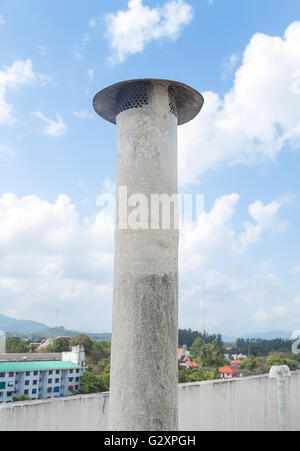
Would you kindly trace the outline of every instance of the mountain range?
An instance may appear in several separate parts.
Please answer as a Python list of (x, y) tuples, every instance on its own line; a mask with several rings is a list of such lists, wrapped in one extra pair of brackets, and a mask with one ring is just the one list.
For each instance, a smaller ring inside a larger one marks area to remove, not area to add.
[[(22, 334), (30, 334), (49, 338), (61, 335), (72, 337), (81, 332), (75, 331), (66, 331), (63, 327), (57, 328), (51, 328), (43, 323), (27, 320), (17, 320), (0, 314), (0, 330), (1, 330), (7, 333), (19, 335)], [(291, 339), (292, 333), (287, 331), (278, 330), (262, 333), (253, 333), (245, 335), (241, 337), (223, 335), (224, 342), (235, 342), (237, 338), (252, 339), (252, 338), (259, 339), (270, 340), (278, 338), (285, 339)], [(88, 333), (89, 336), (99, 339), (98, 336), (102, 339), (110, 339), (110, 334), (94, 334)], [(105, 336), (105, 338), (101, 337)]]
[(40, 331), (48, 328), (48, 326), (42, 323), (34, 322), (35, 321), (22, 320), (18, 320), (10, 318), (0, 314), (0, 330), (1, 330), (7, 333), (9, 332), (18, 334), (19, 333), (23, 334), (35, 332), (39, 332)]

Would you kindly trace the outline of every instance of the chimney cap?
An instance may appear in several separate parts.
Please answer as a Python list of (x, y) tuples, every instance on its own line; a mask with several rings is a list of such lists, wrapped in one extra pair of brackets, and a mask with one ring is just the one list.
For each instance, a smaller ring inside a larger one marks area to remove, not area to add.
[(93, 104), (96, 113), (106, 120), (116, 125), (117, 107), (117, 97), (119, 90), (125, 87), (137, 83), (143, 82), (151, 84), (158, 83), (164, 83), (169, 87), (174, 87), (176, 91), (175, 97), (178, 116), (178, 125), (182, 125), (194, 119), (202, 109), (204, 102), (204, 98), (199, 92), (187, 85), (179, 82), (162, 79), (153, 79), (148, 78), (144, 79), (135, 79), (121, 82), (108, 87), (101, 91), (94, 97)]

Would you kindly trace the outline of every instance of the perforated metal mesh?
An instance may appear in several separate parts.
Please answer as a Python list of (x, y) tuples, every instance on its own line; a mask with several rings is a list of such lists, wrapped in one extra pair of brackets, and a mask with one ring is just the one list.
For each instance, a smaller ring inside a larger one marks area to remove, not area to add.
[(127, 110), (136, 108), (140, 108), (148, 104), (149, 99), (148, 90), (148, 84), (144, 82), (135, 83), (130, 85), (123, 88), (118, 92), (117, 99), (117, 114)]
[(173, 86), (169, 86), (168, 90), (169, 100), (169, 111), (177, 117), (178, 117), (177, 107), (176, 104), (176, 88)]

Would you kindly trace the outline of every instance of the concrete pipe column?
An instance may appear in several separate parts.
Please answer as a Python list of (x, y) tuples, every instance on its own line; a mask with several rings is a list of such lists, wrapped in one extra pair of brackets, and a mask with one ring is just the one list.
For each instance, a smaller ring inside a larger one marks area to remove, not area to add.
[(115, 242), (115, 261), (110, 398), (109, 403), (109, 429), (115, 431), (176, 431), (178, 427), (178, 384), (177, 359), (178, 337), (178, 244), (179, 240), (177, 202), (178, 183), (177, 170), (177, 126), (195, 117), (202, 108), (203, 98), (198, 92), (180, 83), (163, 80), (144, 79), (120, 83), (100, 92), (94, 99), (94, 106), (97, 113), (109, 121), (117, 124), (117, 181), (116, 185), (117, 203)]

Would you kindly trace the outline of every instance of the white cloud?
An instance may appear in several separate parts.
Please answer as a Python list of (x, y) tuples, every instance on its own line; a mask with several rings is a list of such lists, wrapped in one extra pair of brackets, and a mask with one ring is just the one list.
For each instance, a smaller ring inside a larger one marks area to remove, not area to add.
[(5, 20), (2, 14), (0, 12), (0, 25), (5, 24)]
[[(61, 313), (61, 322), (68, 327), (102, 331), (111, 329), (111, 311), (114, 250), (115, 184), (110, 179), (103, 182), (103, 191), (97, 199), (98, 213), (88, 217), (80, 217), (75, 206), (67, 195), (61, 195), (52, 203), (34, 196), (19, 197), (10, 193), (0, 196), (0, 291), (1, 313), (22, 318), (26, 317), (52, 324), (55, 322), (55, 310), (59, 309)], [(239, 328), (248, 333), (263, 327), (278, 328), (279, 321), (286, 321), (292, 329), (299, 328), (290, 313), (297, 309), (297, 300), (294, 295), (289, 303), (283, 303), (287, 291), (275, 273), (272, 261), (264, 261), (254, 267), (243, 260), (247, 246), (241, 246), (241, 235), (235, 222), (239, 199), (237, 193), (218, 198), (211, 210), (200, 215), (196, 224), (191, 224), (182, 233), (180, 248), (180, 322), (182, 327), (203, 328), (203, 309), (206, 309), (206, 323), (209, 329), (217, 331), (228, 329), (235, 333)], [(265, 206), (256, 202), (249, 207), (249, 213), (254, 224), (260, 225), (260, 236), (270, 231), (277, 222), (278, 209), (273, 207), (275, 201)], [(283, 232), (284, 228), (275, 226), (277, 232)], [(249, 240), (248, 247), (254, 240)]]
[(225, 80), (236, 68), (238, 64), (240, 59), (240, 55), (238, 54), (232, 53), (228, 59), (222, 64), (222, 79)]
[(53, 204), (34, 196), (18, 197), (12, 194), (5, 194), (0, 199), (0, 296), (1, 312), (22, 318), (29, 317), (42, 320), (47, 323), (55, 320), (55, 308), (63, 311), (65, 325), (71, 320), (73, 326), (91, 328), (95, 330), (110, 330), (110, 319), (112, 287), (114, 219), (101, 211), (93, 217), (80, 218), (69, 198), (61, 194)]
[(67, 125), (64, 122), (61, 116), (57, 113), (56, 116), (56, 120), (54, 120), (50, 119), (45, 116), (39, 111), (38, 111), (33, 114), (39, 119), (46, 123), (42, 128), (43, 133), (50, 136), (58, 137), (64, 135), (67, 129)]
[(283, 232), (289, 227), (289, 222), (278, 219), (277, 215), (279, 211), (289, 200), (289, 196), (284, 196), (266, 205), (259, 200), (249, 206), (249, 214), (254, 223), (248, 221), (244, 223), (244, 231), (238, 234), (235, 231), (233, 224), (234, 217), (237, 210), (238, 203), (240, 198), (238, 194), (234, 193), (232, 194), (223, 196), (215, 201), (214, 205), (210, 212), (203, 212), (198, 218), (196, 224), (189, 223), (182, 231), (181, 246), (181, 251), (184, 256), (185, 264), (187, 271), (194, 267), (195, 259), (199, 264), (208, 262), (210, 258), (218, 253), (218, 258), (227, 255), (239, 255), (244, 254), (250, 245), (257, 242), (264, 234), (272, 232), (277, 233)]
[(100, 17), (93, 17), (95, 18), (91, 18), (89, 22), (89, 27), (92, 29), (96, 28), (98, 24), (100, 24), (102, 20), (102, 18)]
[(300, 275), (300, 264), (299, 264), (295, 265), (295, 266), (291, 268), (290, 273), (292, 275)]
[(222, 98), (218, 94), (211, 92), (204, 93), (205, 103), (203, 110), (195, 120), (179, 128), (179, 146), (180, 178), (182, 184), (191, 183), (197, 183), (201, 174), (208, 170), (215, 169), (225, 164), (257, 164), (261, 162), (274, 160), (286, 144), (297, 147), (300, 142), (300, 94), (297, 95), (297, 87), (300, 80), (296, 75), (300, 68), (300, 22), (294, 22), (287, 29), (283, 38), (270, 36), (259, 33), (255, 34), (244, 52), (242, 66), (236, 71), (233, 89)]
[(75, 112), (73, 113), (77, 118), (84, 119), (89, 118), (93, 118), (93, 115), (92, 114), (87, 111), (89, 110), (81, 110), (77, 111), (73, 111)]
[(249, 215), (252, 220), (244, 223), (242, 232), (236, 221), (236, 213), (238, 209), (239, 194), (230, 194), (217, 199), (210, 211), (202, 213), (195, 224), (190, 224), (181, 232), (180, 251), (180, 311), (184, 327), (203, 328), (203, 316), (205, 310), (206, 326), (211, 331), (226, 331), (231, 335), (239, 329), (245, 332), (252, 332), (260, 328), (269, 327), (271, 331), (279, 327), (279, 319), (283, 318), (290, 327), (293, 320), (292, 308), (288, 309), (291, 304), (288, 298), (289, 289), (282, 284), (273, 267), (273, 263), (270, 259), (254, 265), (246, 261), (246, 254), (249, 247), (271, 233), (283, 233), (286, 229), (288, 223), (278, 218), (279, 212), (287, 201), (288, 196), (284, 196), (266, 205), (259, 201), (252, 203), (249, 207)]
[(95, 73), (94, 69), (89, 69), (88, 72), (88, 77), (92, 80), (94, 77), (94, 71)]
[[(103, 193), (97, 198), (98, 213), (88, 217), (80, 217), (75, 206), (66, 195), (61, 195), (52, 203), (34, 196), (18, 197), (9, 193), (0, 197), (0, 295), (1, 313), (22, 318), (28, 317), (51, 324), (55, 323), (55, 309), (61, 310), (61, 322), (68, 327), (102, 331), (111, 329), (111, 315), (114, 237), (114, 197), (115, 185), (110, 179), (103, 183)], [(216, 200), (211, 211), (200, 215), (197, 223), (182, 231), (180, 251), (180, 323), (184, 327), (202, 328), (202, 308), (206, 308), (206, 319), (209, 329), (218, 331), (227, 327), (235, 331), (240, 327), (248, 328), (245, 332), (255, 331), (255, 325), (263, 327), (262, 321), (269, 325), (282, 319), (290, 321), (288, 306), (282, 303), (284, 287), (275, 273), (270, 261), (261, 263), (254, 269), (240, 259), (239, 238), (241, 234), (234, 224), (239, 198), (236, 193)], [(256, 222), (265, 224), (264, 215), (254, 215)], [(267, 312), (269, 316), (263, 318), (263, 312)], [(260, 232), (267, 233), (268, 227)], [(298, 327), (295, 323), (290, 329)]]
[(83, 37), (83, 45), (86, 45), (90, 43), (91, 42), (91, 38), (89, 34), (87, 32)]
[(1, 161), (1, 160), (14, 157), (15, 153), (14, 149), (8, 144), (6, 143), (0, 143), (0, 163)]
[(239, 244), (242, 250), (248, 247), (249, 244), (257, 242), (262, 235), (267, 232), (274, 232), (279, 233), (285, 231), (289, 226), (289, 222), (281, 220), (277, 218), (277, 214), (283, 205), (289, 202), (289, 196), (285, 196), (278, 199), (267, 205), (265, 205), (259, 200), (249, 206), (249, 214), (255, 222), (255, 224), (247, 222), (244, 225), (245, 231), (239, 238)]
[[(122, 63), (131, 55), (142, 52), (150, 41), (166, 38), (172, 40), (176, 40), (179, 36), (183, 27), (189, 24), (193, 18), (193, 11), (191, 6), (183, 0), (172, 0), (167, 2), (162, 6), (151, 8), (143, 4), (143, 0), (129, 0), (127, 11), (120, 11), (106, 16), (107, 31), (106, 36), (109, 41), (112, 52), (111, 59), (111, 63)], [(95, 19), (89, 23), (91, 27), (95, 27), (98, 21)]]
[(42, 56), (46, 56), (47, 52), (47, 47), (45, 46), (38, 46), (38, 50), (39, 52)]
[(10, 90), (17, 89), (25, 85), (33, 84), (38, 82), (44, 86), (49, 80), (49, 78), (42, 75), (34, 72), (31, 60), (27, 60), (25, 61), (15, 61), (10, 67), (6, 67), (2, 70), (0, 70), (0, 125), (10, 125), (14, 123), (15, 119), (13, 116), (13, 109), (12, 105), (7, 104), (5, 98), (7, 91)]
[(80, 49), (76, 47), (75, 49), (74, 47), (72, 54), (73, 52), (73, 56), (79, 61), (82, 61), (83, 60), (83, 56), (81, 51)]

